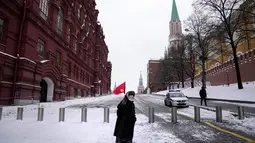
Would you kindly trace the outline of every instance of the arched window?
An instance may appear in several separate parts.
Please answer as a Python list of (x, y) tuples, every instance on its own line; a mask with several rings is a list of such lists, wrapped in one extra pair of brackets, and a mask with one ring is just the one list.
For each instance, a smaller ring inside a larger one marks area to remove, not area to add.
[(62, 34), (63, 26), (63, 12), (61, 8), (60, 8), (58, 13), (57, 22), (57, 29), (59, 34)]
[(70, 26), (69, 25), (67, 33), (67, 40), (70, 45), (70, 43), (71, 30)]
[(241, 52), (237, 52), (237, 57), (239, 57), (244, 53)]
[(40, 16), (45, 19), (47, 18), (48, 14), (48, 0), (40, 0), (39, 5), (40, 12)]
[(228, 58), (228, 60), (232, 60), (233, 58), (233, 56), (231, 54)]

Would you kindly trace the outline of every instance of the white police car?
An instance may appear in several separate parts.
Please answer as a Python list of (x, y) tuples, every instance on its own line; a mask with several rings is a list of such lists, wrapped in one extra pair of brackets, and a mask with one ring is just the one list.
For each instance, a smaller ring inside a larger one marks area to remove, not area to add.
[(179, 90), (169, 90), (169, 92), (165, 95), (164, 102), (165, 106), (170, 106), (170, 107), (174, 106), (179, 107), (189, 107), (188, 103), (188, 99), (187, 96), (186, 96)]

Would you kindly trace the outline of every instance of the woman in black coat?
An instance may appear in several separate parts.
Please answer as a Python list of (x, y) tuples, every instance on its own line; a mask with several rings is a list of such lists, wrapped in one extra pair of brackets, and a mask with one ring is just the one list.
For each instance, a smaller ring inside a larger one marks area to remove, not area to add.
[(135, 106), (133, 102), (134, 100), (135, 93), (134, 91), (130, 91), (128, 92), (127, 92), (123, 100), (118, 104), (117, 108), (117, 119), (114, 132), (114, 136), (116, 136), (116, 143), (132, 143), (133, 136), (134, 130), (134, 126), (136, 121), (135, 110)]

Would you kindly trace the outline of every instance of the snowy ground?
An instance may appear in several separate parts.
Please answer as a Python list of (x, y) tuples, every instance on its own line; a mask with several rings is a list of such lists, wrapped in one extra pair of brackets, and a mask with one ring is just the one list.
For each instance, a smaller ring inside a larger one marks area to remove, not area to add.
[[(221, 123), (221, 125), (223, 125), (231, 129), (239, 130), (251, 135), (255, 136), (255, 117), (245, 118), (244, 120), (240, 120), (236, 117), (233, 116), (231, 112), (223, 110), (222, 112), (222, 116), (224, 123)], [(216, 113), (212, 111), (204, 110), (206, 109), (200, 109), (200, 112), (201, 120), (211, 121), (215, 122), (216, 118)], [(178, 109), (178, 114), (180, 114), (188, 116), (193, 118), (194, 116), (194, 108), (190, 106), (189, 108), (184, 108)], [(149, 96), (154, 97), (154, 102), (159, 103), (157, 104), (162, 104), (162, 101), (164, 97), (156, 96), (156, 97), (153, 95), (146, 95)], [(168, 114), (158, 114), (158, 116), (160, 116), (166, 120), (167, 121), (169, 121), (171, 118), (171, 114), (167, 115)]]
[[(252, 82), (248, 84), (243, 83), (244, 89), (240, 90), (238, 89), (236, 84), (235, 84), (228, 86), (207, 86), (207, 98), (219, 99), (232, 100), (248, 101), (252, 101), (255, 102), (255, 95), (254, 97), (255, 89), (255, 82)], [(200, 99), (199, 93), (200, 87), (197, 87), (193, 88), (188, 88), (181, 91), (187, 96), (190, 97), (199, 97)], [(162, 91), (155, 93), (157, 94), (161, 94), (165, 95), (167, 92), (167, 90), (163, 91)]]
[[(0, 143), (46, 143), (112, 143), (116, 140), (113, 134), (116, 118), (116, 108), (111, 106), (110, 111), (110, 123), (103, 123), (103, 108), (88, 108), (88, 119), (86, 123), (81, 123), (81, 108), (66, 108), (66, 122), (58, 122), (58, 113), (60, 107), (65, 107), (69, 106), (82, 104), (95, 102), (99, 103), (108, 100), (120, 100), (122, 96), (111, 95), (102, 97), (90, 98), (79, 99), (62, 102), (54, 103), (46, 103), (39, 105), (44, 108), (44, 122), (37, 122), (37, 111), (38, 105), (32, 105), (24, 106), (24, 114), (23, 121), (16, 121), (16, 113), (17, 107), (4, 107), (2, 120), (0, 122)], [(172, 134), (166, 131), (161, 129), (160, 125), (156, 123), (150, 124), (148, 123), (148, 119), (145, 115), (141, 114), (137, 114), (137, 120), (135, 128), (134, 142), (139, 143), (164, 143), (169, 142), (173, 143), (182, 141)]]

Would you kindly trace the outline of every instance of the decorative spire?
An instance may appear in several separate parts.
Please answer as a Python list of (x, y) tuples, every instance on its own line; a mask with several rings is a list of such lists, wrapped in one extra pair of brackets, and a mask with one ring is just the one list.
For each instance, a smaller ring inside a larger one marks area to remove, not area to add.
[(179, 17), (177, 8), (175, 0), (173, 0), (172, 6), (172, 10), (171, 21), (178, 20), (179, 20)]

